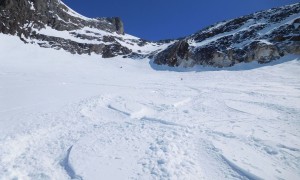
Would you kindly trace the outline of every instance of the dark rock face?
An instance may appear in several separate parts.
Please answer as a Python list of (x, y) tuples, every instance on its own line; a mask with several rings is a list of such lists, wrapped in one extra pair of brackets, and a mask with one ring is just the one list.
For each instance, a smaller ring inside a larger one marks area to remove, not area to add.
[(156, 56), (156, 61), (154, 62), (160, 65), (164, 64), (168, 64), (170, 66), (177, 66), (181, 65), (179, 63), (184, 60), (188, 60), (189, 54), (189, 45), (187, 42), (183, 41), (178, 41), (180, 42), (177, 42), (173, 45), (169, 47), (164, 51), (160, 53)]
[[(199, 65), (219, 67), (227, 67), (242, 62), (258, 61), (260, 63), (266, 63), (279, 58), (284, 55), (291, 54), (300, 54), (300, 43), (299, 39), (300, 33), (300, 3), (298, 3), (293, 5), (276, 8), (266, 11), (259, 12), (228, 21), (219, 23), (204, 29), (173, 44), (159, 53), (154, 58), (154, 63), (161, 65), (176, 66), (190, 66)], [(183, 46), (189, 48), (181, 48), (181, 44), (186, 44)]]
[[(124, 28), (123, 23), (120, 18), (116, 17), (110, 18), (103, 18), (91, 19), (83, 17), (70, 9), (59, 0), (0, 0), (0, 33), (15, 35), (19, 36), (21, 40), (27, 43), (33, 40), (44, 41), (37, 43), (42, 47), (62, 49), (72, 53), (85, 54), (97, 53), (95, 54), (103, 54), (103, 57), (112, 57), (118, 55), (123, 55), (131, 53), (131, 50), (126, 47), (124, 47), (115, 39), (118, 37), (106, 37), (100, 38), (100, 34), (96, 35), (95, 34), (89, 35), (93, 32), (78, 33), (72, 32), (86, 27), (111, 33), (116, 32), (117, 34), (124, 35)], [(75, 37), (80, 40), (89, 40), (92, 42), (79, 42), (68, 38), (56, 37), (49, 35), (39, 33), (39, 30), (46, 28), (46, 26), (58, 31), (69, 31), (71, 36)]]
[(105, 46), (103, 49), (103, 57), (106, 58), (114, 57), (118, 55), (122, 55), (131, 53), (131, 49), (130, 51), (129, 49), (118, 44), (111, 46)]
[[(123, 22), (118, 17), (90, 19), (82, 16), (72, 10), (59, 0), (0, 0), (0, 33), (15, 35), (19, 36), (24, 43), (34, 43), (45, 48), (62, 49), (74, 54), (98, 54), (105, 58), (109, 58), (117, 56), (127, 57), (135, 59), (149, 58), (153, 58), (155, 63), (161, 65), (167, 65), (173, 67), (179, 66), (190, 67), (197, 65), (220, 67), (227, 67), (242, 62), (258, 61), (260, 63), (267, 63), (288, 54), (300, 54), (300, 3), (255, 13), (235, 19), (221, 22), (201, 30), (187, 37), (174, 40), (163, 40), (156, 42), (152, 42), (136, 38), (129, 39), (125, 34)], [(166, 48), (164, 47), (168, 44), (171, 44)]]
[(40, 29), (45, 27), (45, 25), (52, 27), (54, 29), (61, 31), (65, 30), (69, 31), (85, 27), (89, 27), (104, 30), (111, 32), (116, 32), (120, 34), (124, 34), (124, 29), (123, 24), (120, 18), (100, 18), (87, 20), (79, 16), (58, 0), (0, 0), (0, 15), (1, 20), (4, 24), (6, 29), (16, 32), (21, 28), (20, 25), (24, 25), (28, 28), (33, 27)]
[(124, 30), (124, 26), (122, 20), (118, 17), (114, 17), (112, 18), (108, 18), (109, 23), (110, 22), (115, 26), (116, 30), (117, 33), (125, 35), (123, 34), (125, 34)]

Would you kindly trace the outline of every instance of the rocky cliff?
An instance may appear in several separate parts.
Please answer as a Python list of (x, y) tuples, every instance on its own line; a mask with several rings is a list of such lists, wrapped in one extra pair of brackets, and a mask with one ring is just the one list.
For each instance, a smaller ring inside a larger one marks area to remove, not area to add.
[(19, 36), (21, 40), (27, 43), (35, 43), (42, 47), (58, 49), (63, 49), (72, 53), (85, 54), (89, 54), (93, 53), (102, 55), (102, 57), (107, 58), (122, 55), (128, 55), (139, 52), (143, 54), (141, 50), (143, 46), (147, 44), (146, 41), (140, 39), (129, 35), (125, 35), (123, 23), (120, 18), (116, 17), (108, 18), (88, 18), (81, 15), (72, 10), (59, 0), (0, 0), (0, 33), (15, 35)]
[(199, 65), (221, 67), (227, 67), (242, 62), (258, 61), (260, 63), (266, 63), (288, 54), (300, 54), (300, 3), (273, 9), (256, 13), (231, 20), (218, 23), (212, 26), (206, 28), (171, 45), (163, 51), (157, 54), (154, 59), (154, 63), (162, 65), (175, 66), (181, 66), (190, 67), (195, 65)]
[(84, 54), (98, 54), (105, 58), (120, 56), (140, 59), (145, 57), (152, 58), (154, 63), (161, 65), (190, 67), (197, 65), (220, 67), (232, 66), (237, 63), (244, 62), (258, 61), (260, 63), (266, 63), (288, 54), (300, 54), (300, 3), (255, 13), (235, 19), (221, 22), (201, 30), (187, 37), (177, 40), (173, 40), (153, 42), (148, 41), (129, 35), (125, 33), (123, 23), (120, 18), (116, 17), (108, 18), (87, 18), (75, 12), (59, 0), (0, 0), (0, 33), (15, 35), (19, 36), (23, 42), (36, 44), (42, 47), (47, 48), (62, 49), (71, 53)]

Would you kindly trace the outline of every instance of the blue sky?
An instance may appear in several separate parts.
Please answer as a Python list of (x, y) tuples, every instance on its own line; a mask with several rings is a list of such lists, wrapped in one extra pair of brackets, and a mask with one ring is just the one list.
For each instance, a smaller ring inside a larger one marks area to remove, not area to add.
[(297, 3), (299, 0), (90, 0), (86, 1), (80, 0), (62, 0), (70, 7), (80, 13), (88, 17), (109, 17), (118, 16), (122, 18), (125, 26), (125, 32), (148, 40), (156, 40), (182, 37), (193, 33), (205, 27), (220, 21), (234, 18), (258, 11), (289, 4)]

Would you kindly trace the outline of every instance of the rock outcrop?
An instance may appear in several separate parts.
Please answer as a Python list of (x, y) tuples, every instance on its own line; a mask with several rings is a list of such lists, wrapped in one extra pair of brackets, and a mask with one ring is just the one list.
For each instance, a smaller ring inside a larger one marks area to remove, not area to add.
[(94, 28), (103, 30), (111, 32), (116, 32), (120, 34), (124, 34), (124, 28), (121, 19), (117, 17), (113, 18), (102, 18), (92, 19), (86, 18), (78, 14), (69, 8), (59, 0), (0, 0), (0, 18), (2, 23), (1, 26), (1, 32), (13, 34), (18, 33), (23, 30), (25, 34), (31, 32), (25, 30), (30, 30), (30, 28), (40, 29), (46, 26), (52, 27), (54, 29), (60, 31), (70, 31), (86, 27)]
[(179, 66), (190, 67), (196, 65), (220, 67), (227, 67), (242, 62), (258, 61), (260, 63), (267, 63), (288, 54), (300, 54), (300, 3), (259, 12), (228, 21), (221, 22), (201, 30), (187, 37), (175, 40), (168, 40), (153, 42), (144, 40), (125, 34), (123, 23), (119, 17), (101, 18), (87, 18), (75, 12), (59, 0), (0, 0), (0, 33), (15, 35), (19, 36), (24, 43), (33, 43), (45, 48), (62, 49), (74, 54), (98, 54), (105, 58), (120, 56), (134, 59), (149, 58), (154, 59), (154, 63), (161, 65), (167, 65), (173, 67)]
[[(21, 40), (27, 43), (35, 43), (43, 47), (47, 48), (62, 49), (72, 53), (85, 54), (89, 54), (93, 53), (102, 55), (105, 58), (121, 55), (127, 55), (133, 52), (125, 43), (132, 43), (132, 40), (126, 40), (121, 36), (125, 35), (123, 23), (119, 17), (103, 18), (87, 18), (75, 12), (59, 0), (0, 0), (0, 33), (15, 35), (19, 36)], [(138, 42), (143, 40), (134, 40)]]
[(227, 67), (242, 62), (258, 61), (260, 63), (267, 63), (288, 54), (300, 54), (300, 3), (296, 4), (272, 9), (265, 11), (259, 12), (228, 21), (218, 23), (202, 30), (175, 43), (156, 55), (154, 59), (154, 63), (162, 65), (175, 66), (190, 66), (199, 65), (219, 67)]

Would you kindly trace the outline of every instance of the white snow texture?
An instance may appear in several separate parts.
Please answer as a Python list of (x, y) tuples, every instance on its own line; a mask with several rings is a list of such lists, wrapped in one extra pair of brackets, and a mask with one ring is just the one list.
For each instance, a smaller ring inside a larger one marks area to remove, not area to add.
[(110, 179), (243, 179), (284, 179), (293, 180), (300, 179), (300, 60), (299, 56), (287, 56), (277, 61), (263, 66), (255, 63), (241, 64), (231, 68), (220, 69), (210, 68), (199, 68), (195, 71), (183, 72), (179, 69), (164, 71), (155, 70), (154, 65), (150, 66), (148, 59), (135, 60), (118, 57), (110, 59), (104, 59), (96, 55), (73, 55), (60, 50), (44, 49), (32, 44), (23, 44), (17, 37), (0, 34), (0, 179), (82, 179), (87, 180)]

